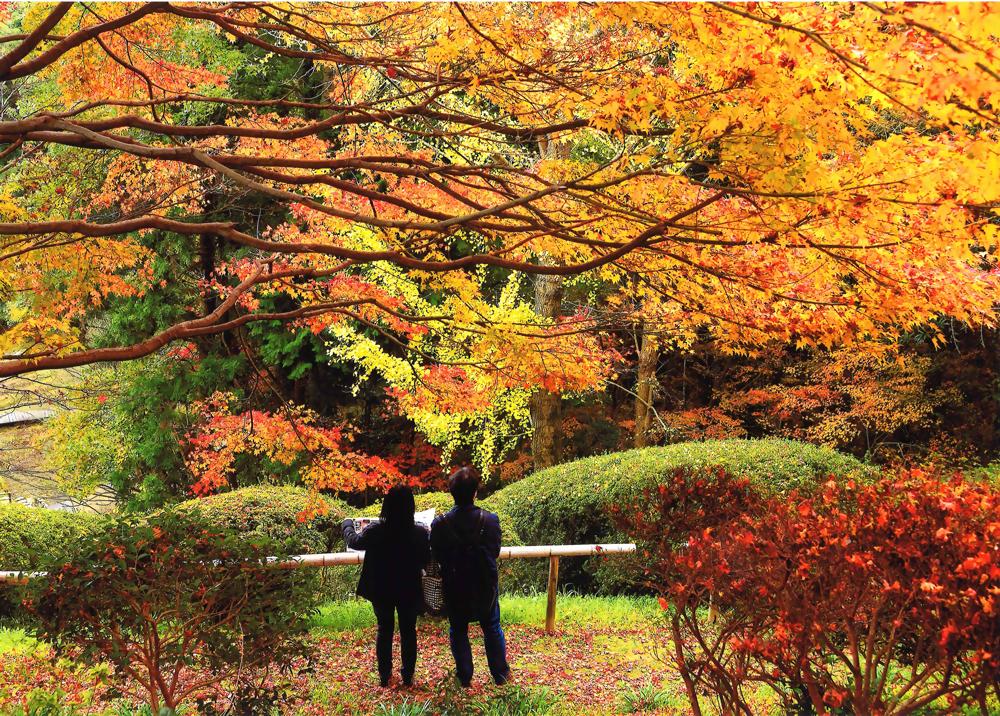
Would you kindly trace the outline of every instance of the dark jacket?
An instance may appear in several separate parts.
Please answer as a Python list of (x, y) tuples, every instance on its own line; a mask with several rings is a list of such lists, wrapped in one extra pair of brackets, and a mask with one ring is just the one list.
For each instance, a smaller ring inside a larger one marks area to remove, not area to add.
[[(480, 548), (491, 568), (493, 583), (497, 585), (498, 577), (497, 562), (501, 545), (501, 530), (499, 518), (496, 514), (483, 510), (475, 505), (455, 506), (449, 513), (436, 517), (432, 524), (431, 535), (431, 543), (435, 559), (441, 564), (443, 574), (447, 574), (448, 568), (455, 556), (458, 542), (462, 535), (468, 535), (474, 533), (479, 525), (480, 513), (483, 513), (483, 527)], [(447, 598), (450, 585), (445, 580), (444, 587)], [(448, 524), (442, 524), (446, 520)]]
[(366, 551), (356, 594), (375, 603), (391, 603), (395, 605), (414, 608), (422, 606), (423, 600), (421, 573), (430, 556), (429, 539), (427, 531), (422, 525), (416, 525), (402, 535), (395, 534), (382, 523), (372, 524), (358, 534), (352, 521), (345, 521), (343, 528), (345, 541), (349, 548)]

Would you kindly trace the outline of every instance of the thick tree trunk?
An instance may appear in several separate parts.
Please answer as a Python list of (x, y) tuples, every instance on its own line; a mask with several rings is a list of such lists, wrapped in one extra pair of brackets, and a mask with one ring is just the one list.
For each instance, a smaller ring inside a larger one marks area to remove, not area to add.
[[(562, 414), (561, 395), (541, 389), (534, 392), (530, 401), (530, 416), (533, 429), (532, 440), (532, 454), (535, 471), (558, 464), (561, 460), (562, 452)], [(535, 313), (546, 318), (556, 319), (560, 317), (563, 292), (563, 276), (538, 275), (535, 279)], [(569, 159), (570, 144), (566, 142), (553, 142), (546, 135), (537, 139), (540, 159)]]
[(653, 413), (652, 404), (655, 396), (656, 376), (656, 371), (659, 355), (659, 347), (655, 335), (644, 329), (641, 334), (641, 340), (638, 359), (635, 407), (635, 428), (634, 443), (637, 448), (645, 447), (649, 444), (651, 422)]
[[(532, 396), (530, 402), (530, 415), (533, 428), (532, 445), (532, 453), (535, 471), (557, 464), (561, 460), (562, 437), (562, 416), (561, 395), (544, 390), (538, 390)], [(559, 318), (563, 291), (563, 278), (559, 276), (538, 275), (535, 282), (535, 311), (541, 316), (554, 319)]]

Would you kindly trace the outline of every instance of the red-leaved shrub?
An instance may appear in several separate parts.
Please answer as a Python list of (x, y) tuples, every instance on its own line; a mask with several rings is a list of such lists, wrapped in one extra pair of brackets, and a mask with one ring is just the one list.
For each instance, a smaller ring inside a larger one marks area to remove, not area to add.
[(701, 700), (707, 691), (721, 713), (752, 713), (746, 694), (759, 683), (771, 687), (789, 710), (807, 700), (817, 713), (909, 714), (924, 710), (952, 712), (971, 705), (985, 713), (1000, 695), (1000, 492), (988, 485), (911, 470), (869, 485), (830, 481), (813, 497), (763, 498), (740, 479), (715, 471), (700, 479), (688, 472), (676, 474), (671, 487), (647, 493), (642, 511), (619, 511), (618, 519), (649, 551), (648, 575), (669, 614), (672, 654), (684, 680), (693, 713), (702, 714)]
[(310, 653), (306, 629), (316, 596), (308, 577), (299, 570), (276, 569), (271, 558), (289, 556), (284, 544), (262, 536), (252, 537), (218, 528), (211, 520), (195, 509), (154, 513), (142, 519), (122, 517), (72, 545), (68, 560), (29, 584), (25, 608), (32, 618), (32, 635), (52, 646), (56, 656), (70, 655), (78, 663), (112, 664), (117, 684), (126, 695), (144, 699), (152, 714), (175, 713), (178, 706), (198, 698), (214, 698), (224, 688), (233, 713), (258, 702), (271, 671), (287, 671), (297, 658)]

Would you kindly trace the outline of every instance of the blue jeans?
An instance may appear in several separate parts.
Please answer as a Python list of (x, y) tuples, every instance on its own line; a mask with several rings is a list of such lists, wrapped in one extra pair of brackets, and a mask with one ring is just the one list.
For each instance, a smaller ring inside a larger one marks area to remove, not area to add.
[(496, 684), (504, 684), (510, 677), (510, 671), (506, 656), (506, 646), (504, 634), (500, 624), (500, 612), (498, 600), (494, 600), (492, 608), (477, 620), (459, 616), (450, 616), (450, 625), (449, 636), (451, 649), (456, 665), (456, 674), (462, 685), (467, 686), (471, 681), (473, 674), (473, 662), (468, 630), (471, 621), (479, 621), (483, 634), (485, 648), (489, 669)]

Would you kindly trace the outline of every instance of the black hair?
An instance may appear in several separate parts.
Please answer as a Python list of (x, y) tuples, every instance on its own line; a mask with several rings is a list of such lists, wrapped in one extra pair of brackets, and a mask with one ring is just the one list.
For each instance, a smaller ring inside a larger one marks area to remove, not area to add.
[(449, 490), (453, 497), (457, 505), (461, 506), (473, 504), (477, 492), (480, 485), (480, 479), (479, 475), (473, 468), (466, 466), (455, 471), (449, 478)]
[(408, 529), (414, 526), (415, 503), (413, 492), (408, 486), (398, 485), (391, 488), (383, 499), (380, 518), (389, 530), (396, 533), (406, 533)]

